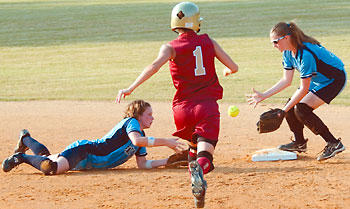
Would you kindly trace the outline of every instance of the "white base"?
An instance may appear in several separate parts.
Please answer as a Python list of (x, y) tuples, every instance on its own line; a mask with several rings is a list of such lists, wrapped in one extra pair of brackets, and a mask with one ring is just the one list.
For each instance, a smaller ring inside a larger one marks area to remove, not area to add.
[(256, 162), (261, 161), (270, 161), (287, 160), (296, 160), (297, 158), (297, 154), (293, 152), (279, 150), (278, 148), (270, 148), (268, 149), (264, 149), (256, 151), (252, 156), (252, 161)]

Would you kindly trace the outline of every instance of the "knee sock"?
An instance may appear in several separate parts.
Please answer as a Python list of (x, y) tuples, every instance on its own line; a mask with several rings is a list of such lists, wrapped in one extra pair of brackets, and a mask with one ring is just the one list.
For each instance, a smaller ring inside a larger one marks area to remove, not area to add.
[(50, 159), (44, 156), (36, 155), (32, 155), (22, 154), (23, 161), (28, 164), (39, 170), (40, 170), (40, 166), (43, 161), (45, 160), (49, 160)]
[(325, 139), (326, 142), (335, 143), (339, 141), (334, 137), (332, 133), (330, 133), (330, 132), (328, 129), (326, 130), (322, 133), (320, 133), (321, 137)]
[(300, 121), (304, 123), (314, 134), (319, 135), (327, 142), (337, 142), (337, 140), (330, 132), (328, 128), (318, 116), (314, 113), (312, 108), (306, 104), (304, 103), (298, 103), (296, 106), (296, 115)]
[(305, 140), (303, 132), (298, 133), (296, 132), (292, 133), (294, 134), (294, 138), (298, 145), (299, 144), (305, 144), (306, 142), (306, 140)]
[(32, 155), (22, 154), (21, 156), (24, 162), (30, 165), (44, 173), (45, 175), (56, 174), (58, 164), (57, 163), (52, 161), (48, 158), (44, 156), (36, 155)]
[(29, 136), (22, 138), (22, 140), (24, 145), (25, 145), (32, 150), (35, 155), (46, 155), (46, 156), (50, 155), (50, 153), (48, 149), (44, 145), (40, 143), (36, 140), (33, 138)]
[(294, 107), (286, 113), (286, 120), (291, 131), (293, 132), (295, 141), (299, 144), (304, 144), (306, 141), (304, 137), (303, 132), (304, 125), (296, 116), (295, 112), (295, 108)]

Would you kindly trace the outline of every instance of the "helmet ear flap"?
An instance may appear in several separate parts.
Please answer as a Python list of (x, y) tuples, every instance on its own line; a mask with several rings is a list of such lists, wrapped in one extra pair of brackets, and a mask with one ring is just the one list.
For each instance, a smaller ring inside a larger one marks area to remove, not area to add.
[(197, 5), (191, 2), (182, 2), (176, 5), (175, 5), (172, 11), (171, 20), (171, 28), (174, 32), (177, 28), (183, 28), (190, 29), (196, 32), (199, 32), (200, 28), (200, 23), (203, 19), (204, 18), (200, 18), (200, 14), (199, 9)]

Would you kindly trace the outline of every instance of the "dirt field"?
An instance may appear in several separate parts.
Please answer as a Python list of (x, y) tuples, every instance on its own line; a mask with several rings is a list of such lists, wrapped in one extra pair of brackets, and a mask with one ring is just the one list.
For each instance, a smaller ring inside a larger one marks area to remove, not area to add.
[[(308, 144), (309, 151), (305, 154), (299, 155), (297, 161), (259, 162), (251, 162), (251, 154), (256, 150), (275, 147), (280, 144), (288, 142), (291, 135), (285, 121), (277, 132), (258, 135), (255, 124), (259, 114), (273, 106), (269, 105), (260, 106), (255, 109), (245, 104), (237, 104), (241, 111), (236, 118), (229, 117), (226, 112), (228, 104), (220, 104), (222, 116), (221, 132), (214, 159), (216, 169), (206, 176), (209, 185), (206, 198), (206, 208), (328, 208), (350, 208), (350, 130), (349, 125), (350, 107), (334, 106), (325, 106), (316, 111), (337, 137), (341, 135), (344, 145), (349, 148), (329, 161), (317, 162), (316, 158), (325, 145), (324, 141), (307, 130), (306, 135), (310, 140)], [(122, 166), (106, 171), (70, 172), (63, 175), (45, 176), (33, 168), (24, 164), (8, 173), (0, 172), (0, 208), (129, 208), (193, 208), (193, 198), (190, 188), (190, 181), (187, 169), (168, 169), (138, 170), (134, 158)], [(34, 102), (0, 102), (0, 143), (0, 159), (2, 160), (12, 154), (17, 141), (19, 131), (24, 128), (28, 129), (33, 137), (45, 144), (52, 153), (58, 153), (73, 141), (80, 139), (94, 139), (102, 137), (120, 120), (126, 103), (117, 105), (111, 102), (80, 102), (36, 101)], [(169, 103), (152, 103), (155, 119), (152, 128), (146, 131), (147, 135), (169, 137), (174, 130), (170, 101)], [(148, 148), (148, 158), (156, 159), (165, 158), (173, 152), (167, 148)]]

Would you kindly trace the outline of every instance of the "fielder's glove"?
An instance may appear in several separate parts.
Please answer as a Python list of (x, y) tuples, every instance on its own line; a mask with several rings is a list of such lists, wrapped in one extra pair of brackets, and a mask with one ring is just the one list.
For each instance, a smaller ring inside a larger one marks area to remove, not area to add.
[(259, 133), (267, 133), (272, 132), (278, 129), (280, 126), (285, 116), (286, 112), (278, 108), (275, 108), (261, 114), (260, 117), (259, 121), (257, 123), (257, 129)]
[(167, 168), (176, 168), (186, 166), (187, 168), (188, 164), (188, 156), (189, 150), (185, 150), (179, 153), (175, 153), (170, 156), (169, 157), (165, 166)]

